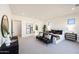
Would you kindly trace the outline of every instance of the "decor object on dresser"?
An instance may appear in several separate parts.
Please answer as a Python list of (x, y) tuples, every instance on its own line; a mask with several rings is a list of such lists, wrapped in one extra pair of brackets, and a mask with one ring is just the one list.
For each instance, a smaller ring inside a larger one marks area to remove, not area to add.
[(66, 40), (77, 41), (77, 34), (73, 33), (65, 33), (65, 38)]

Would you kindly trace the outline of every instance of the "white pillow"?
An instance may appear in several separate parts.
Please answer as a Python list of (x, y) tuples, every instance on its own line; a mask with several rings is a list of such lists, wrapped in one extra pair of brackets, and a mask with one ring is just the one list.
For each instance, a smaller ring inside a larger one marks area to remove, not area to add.
[(43, 36), (43, 33), (41, 32), (40, 31), (39, 36)]
[(48, 38), (51, 39), (51, 35), (48, 35)]
[(4, 42), (5, 44), (5, 40), (2, 36), (0, 39), (0, 48)]
[(47, 37), (49, 39), (51, 39), (51, 35), (48, 34)]
[(10, 46), (11, 41), (10, 38), (5, 38), (5, 42), (6, 46)]

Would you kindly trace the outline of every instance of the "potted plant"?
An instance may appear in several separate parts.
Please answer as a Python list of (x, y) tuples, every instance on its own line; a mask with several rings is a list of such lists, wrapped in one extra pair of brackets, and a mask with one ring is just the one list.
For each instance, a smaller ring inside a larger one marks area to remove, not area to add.
[(46, 32), (46, 25), (44, 25), (43, 28), (43, 32)]
[(39, 34), (38, 30), (38, 26), (36, 24), (35, 29), (35, 35), (37, 36)]
[(43, 37), (45, 37), (45, 33), (47, 28), (45, 24), (43, 27)]
[(36, 24), (36, 30), (38, 30), (38, 26)]

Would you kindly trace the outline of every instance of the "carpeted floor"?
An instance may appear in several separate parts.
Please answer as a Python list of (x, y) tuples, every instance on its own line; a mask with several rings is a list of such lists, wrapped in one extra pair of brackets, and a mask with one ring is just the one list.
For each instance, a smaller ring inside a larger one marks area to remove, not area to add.
[(20, 38), (19, 41), (19, 53), (22, 54), (78, 54), (79, 52), (79, 43), (78, 42), (74, 42), (66, 40), (63, 41), (57, 44), (53, 44), (52, 42), (52, 44), (48, 44), (48, 45), (38, 40), (35, 40), (37, 39), (33, 36), (25, 38)]

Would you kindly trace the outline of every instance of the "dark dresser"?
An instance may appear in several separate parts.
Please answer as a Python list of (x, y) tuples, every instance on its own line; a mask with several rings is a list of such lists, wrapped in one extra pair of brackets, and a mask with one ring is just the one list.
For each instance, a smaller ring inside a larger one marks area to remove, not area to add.
[(65, 38), (66, 40), (77, 41), (77, 34), (73, 33), (65, 33)]
[(0, 48), (0, 54), (18, 54), (19, 52), (19, 47), (18, 42), (18, 38), (11, 37), (13, 38), (11, 38), (12, 44), (11, 42), (10, 46), (7, 47), (4, 43)]

